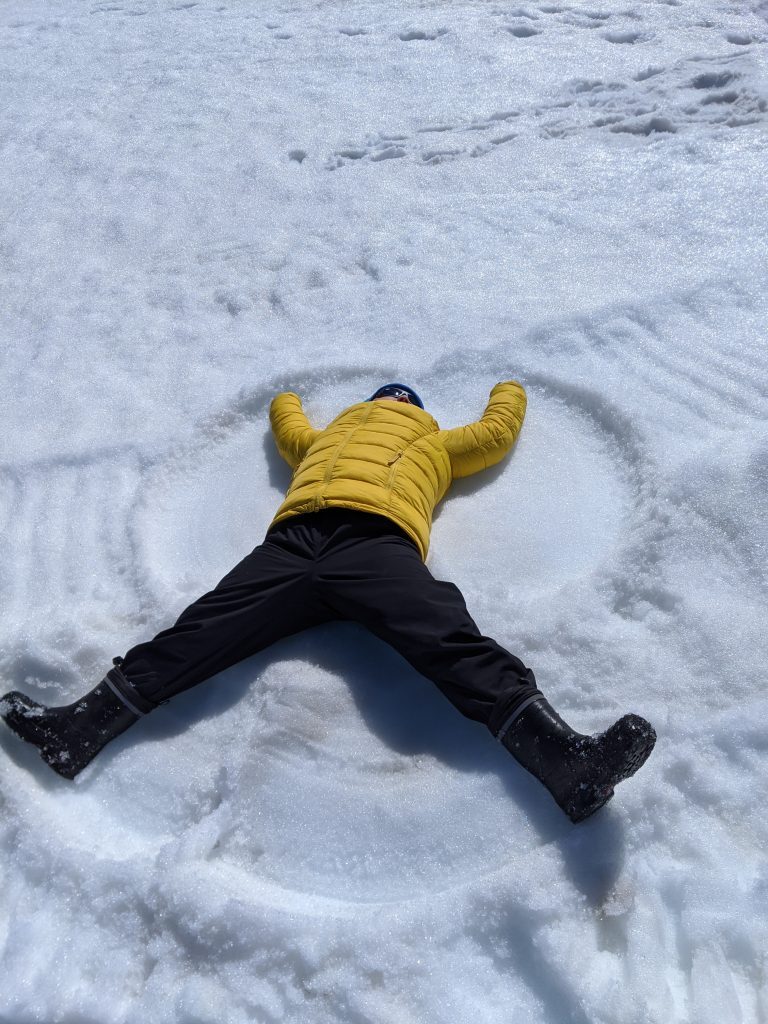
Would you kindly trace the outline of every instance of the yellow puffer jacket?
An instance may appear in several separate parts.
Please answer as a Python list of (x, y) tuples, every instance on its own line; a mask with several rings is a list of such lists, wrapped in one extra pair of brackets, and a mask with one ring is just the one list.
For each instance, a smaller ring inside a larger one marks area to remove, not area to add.
[(355, 509), (388, 517), (407, 533), (418, 545), (422, 558), (426, 559), (433, 512), (454, 478), (466, 476), (498, 463), (512, 447), (522, 426), (526, 405), (525, 391), (519, 383), (512, 381), (495, 385), (481, 420), (463, 427), (443, 430), (429, 413), (413, 405), (392, 401), (361, 402), (348, 407), (322, 431), (313, 429), (303, 411), (299, 396), (290, 392), (277, 394), (270, 407), (270, 421), (279, 452), (294, 469), (293, 481), (273, 521), (273, 525), (292, 516), (331, 507)]

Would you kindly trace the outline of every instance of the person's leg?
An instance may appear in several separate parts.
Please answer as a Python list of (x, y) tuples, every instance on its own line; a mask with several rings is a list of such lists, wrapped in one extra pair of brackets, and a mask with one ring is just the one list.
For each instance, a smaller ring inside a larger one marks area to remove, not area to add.
[(494, 640), (482, 634), (468, 612), (462, 593), (454, 584), (435, 579), (421, 559), (413, 542), (386, 518), (361, 514), (350, 518), (347, 530), (339, 530), (329, 548), (318, 560), (318, 584), (323, 597), (339, 617), (357, 621), (398, 651), (416, 670), (434, 682), (461, 713), (486, 725), (495, 736), (516, 712), (541, 695), (531, 670)]
[(88, 764), (103, 746), (171, 696), (191, 687), (283, 637), (328, 619), (331, 614), (316, 601), (311, 583), (313, 558), (312, 535), (299, 524), (277, 529), (213, 589), (187, 608), (172, 627), (130, 650), (124, 659), (115, 658), (115, 666), (95, 689), (69, 706), (48, 708), (15, 691), (2, 699), (2, 718), (23, 739), (38, 747), (44, 760), (62, 776), (72, 779)]
[(636, 772), (652, 751), (657, 736), (649, 722), (636, 715), (625, 715), (604, 733), (593, 737), (577, 733), (558, 716), (537, 688), (533, 673), (517, 658), (480, 633), (468, 613), (461, 593), (454, 585), (433, 579), (410, 540), (385, 521), (367, 517), (371, 521), (351, 523), (319, 562), (318, 577), (325, 599), (340, 617), (359, 621), (401, 653), (419, 672), (431, 679), (463, 714), (484, 723), (518, 762), (544, 784), (564, 812), (576, 823), (591, 815), (612, 797), (615, 785)]
[(229, 572), (214, 588), (187, 607), (171, 627), (129, 650), (119, 664), (119, 670), (137, 694), (154, 705), (194, 686), (282, 638), (328, 620), (330, 614), (317, 600), (312, 584), (313, 540), (299, 522), (294, 526), (289, 522), (269, 533), (266, 540)]

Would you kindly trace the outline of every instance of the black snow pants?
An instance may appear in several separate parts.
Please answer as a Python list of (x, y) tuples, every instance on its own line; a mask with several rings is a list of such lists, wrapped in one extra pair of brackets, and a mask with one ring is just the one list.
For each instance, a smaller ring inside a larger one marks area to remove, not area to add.
[(358, 621), (400, 653), (416, 670), (434, 682), (461, 713), (488, 726), (497, 737), (539, 693), (532, 671), (492, 640), (480, 634), (456, 585), (433, 578), (413, 541), (387, 518), (369, 513), (333, 508), (290, 518), (272, 527), (264, 540), (209, 592), (190, 605), (171, 628), (132, 648), (123, 659), (116, 659), (127, 699), (141, 714), (290, 634), (333, 620)]

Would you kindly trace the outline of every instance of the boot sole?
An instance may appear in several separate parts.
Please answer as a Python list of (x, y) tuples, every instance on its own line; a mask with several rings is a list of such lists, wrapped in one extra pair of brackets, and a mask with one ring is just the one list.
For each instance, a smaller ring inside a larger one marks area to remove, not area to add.
[(601, 783), (584, 787), (586, 791), (582, 794), (581, 799), (575, 799), (566, 808), (566, 813), (573, 823), (581, 822), (603, 807), (614, 796), (614, 786), (634, 775), (649, 757), (656, 743), (656, 734), (649, 722), (637, 715), (626, 715), (613, 727), (631, 735), (630, 742), (625, 749), (625, 754), (620, 765), (615, 766), (606, 773), (610, 776)]

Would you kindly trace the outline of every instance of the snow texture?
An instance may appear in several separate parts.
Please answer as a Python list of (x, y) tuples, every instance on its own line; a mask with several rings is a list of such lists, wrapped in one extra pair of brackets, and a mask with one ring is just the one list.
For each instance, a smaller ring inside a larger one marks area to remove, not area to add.
[(479, 724), (468, 722), (393, 652), (352, 624), (336, 624), (286, 641), (177, 699), (119, 739), (72, 785), (56, 776), (5, 728), (0, 783), (0, 1022), (14, 1024), (755, 1024), (768, 1022), (767, 608), (768, 354), (768, 206), (766, 162), (768, 4), (727, 0), (530, 3), (328, 1), (6, 0), (0, 7), (0, 336), (2, 340), (0, 462), (0, 673), (4, 687), (58, 705), (95, 686), (114, 657), (165, 626), (261, 539), (290, 476), (268, 436), (267, 404), (278, 389), (299, 391), (316, 426), (391, 378), (413, 384), (444, 427), (476, 419), (495, 381), (519, 377), (529, 392), (529, 414), (514, 456), (497, 469), (457, 484), (434, 522), (430, 568), (461, 586), (479, 626), (533, 666), (542, 689), (577, 729), (596, 732), (627, 710), (648, 716), (660, 737), (649, 763), (598, 816), (575, 828)]

